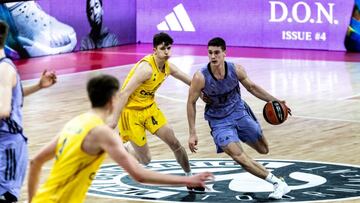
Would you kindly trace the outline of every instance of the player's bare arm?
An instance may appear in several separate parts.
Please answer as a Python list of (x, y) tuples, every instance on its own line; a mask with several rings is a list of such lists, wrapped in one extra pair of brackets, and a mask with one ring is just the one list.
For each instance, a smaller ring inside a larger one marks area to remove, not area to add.
[(133, 179), (137, 181), (142, 183), (159, 184), (172, 184), (176, 185), (199, 186), (205, 186), (205, 181), (212, 178), (212, 174), (207, 172), (198, 174), (199, 175), (189, 177), (177, 176), (170, 175), (158, 173), (144, 168), (126, 151), (119, 136), (115, 135), (110, 128), (101, 128), (99, 132), (100, 133), (96, 133), (96, 143), (105, 151), (109, 154), (109, 156), (125, 170), (126, 170)]
[(189, 148), (191, 152), (196, 153), (197, 149), (197, 145), (198, 139), (196, 133), (195, 125), (196, 113), (196, 103), (201, 94), (201, 92), (205, 85), (205, 80), (203, 74), (199, 71), (195, 73), (191, 83), (188, 96), (187, 107), (187, 114), (189, 129), (189, 141), (188, 139)]
[(44, 88), (47, 88), (53, 85), (57, 82), (57, 77), (55, 72), (53, 71), (44, 70), (42, 74), (38, 83), (31, 85), (27, 86), (23, 88), (24, 96), (27, 96)]
[(181, 81), (190, 86), (191, 81), (191, 77), (182, 71), (175, 65), (171, 63), (169, 63), (170, 67), (170, 74), (177, 79)]
[(135, 70), (135, 71), (133, 75), (124, 89), (120, 91), (119, 97), (119, 101), (115, 108), (113, 116), (113, 118), (110, 122), (109, 126), (112, 128), (115, 128), (117, 124), (122, 110), (125, 106), (127, 103), (130, 96), (142, 83), (151, 78), (152, 74), (152, 69), (149, 63), (145, 62), (141, 62)]
[(28, 178), (28, 195), (29, 203), (31, 203), (31, 201), (34, 196), (35, 195), (38, 188), (41, 171), (43, 165), (48, 161), (54, 158), (56, 153), (56, 147), (58, 140), (58, 136), (56, 136), (51, 142), (41, 149), (38, 153), (30, 162)]
[[(191, 77), (182, 71), (176, 66), (175, 65), (170, 63), (170, 69), (171, 73), (170, 74), (177, 79), (180, 80), (186, 84), (190, 86), (191, 84)], [(205, 95), (201, 92), (200, 97), (205, 103), (211, 103), (211, 100)]]
[(277, 101), (281, 101), (279, 100), (270, 94), (262, 88), (256, 84), (248, 77), (246, 72), (244, 68), (241, 65), (237, 64), (236, 65), (236, 73), (238, 78), (240, 82), (247, 90), (248, 91), (255, 96), (260, 99), (267, 102), (270, 101), (276, 100)]
[(1, 63), (0, 66), (0, 82), (1, 80), (0, 87), (0, 119), (5, 118), (10, 116), (11, 108), (12, 89), (16, 84), (16, 73), (15, 71), (9, 64), (5, 63)]
[(236, 64), (236, 72), (239, 80), (244, 87), (252, 94), (258, 98), (262, 100), (267, 102), (272, 101), (278, 101), (284, 103), (288, 110), (288, 112), (291, 116), (291, 109), (287, 106), (286, 105), (284, 100), (280, 100), (276, 98), (270, 94), (262, 88), (250, 80), (246, 73), (245, 69), (240, 65)]

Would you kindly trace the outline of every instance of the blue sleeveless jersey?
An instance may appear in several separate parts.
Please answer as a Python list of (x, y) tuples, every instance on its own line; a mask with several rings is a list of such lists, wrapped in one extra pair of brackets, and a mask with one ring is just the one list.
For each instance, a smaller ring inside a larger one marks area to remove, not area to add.
[(204, 76), (205, 80), (205, 86), (202, 91), (211, 99), (212, 103), (210, 104), (206, 104), (204, 115), (206, 120), (220, 119), (228, 117), (235, 118), (242, 118), (245, 114), (245, 108), (243, 100), (241, 98), (241, 94), (240, 90), (239, 81), (236, 74), (235, 67), (234, 63), (229, 62), (225, 62), (225, 77), (221, 80), (217, 80), (212, 73), (210, 68), (210, 64), (200, 70)]
[[(18, 134), (18, 133), (22, 134), (23, 129), (22, 116), (23, 94), (23, 92), (20, 79), (18, 72), (17, 74), (16, 83), (15, 88), (14, 86), (12, 90), (11, 111), (10, 116), (9, 118), (5, 118), (0, 120), (0, 137), (1, 135), (10, 134)], [(15, 65), (13, 63), (10, 59), (6, 58), (2, 58), (1, 60), (0, 58), (0, 63), (7, 63), (11, 65), (15, 70), (17, 72)]]

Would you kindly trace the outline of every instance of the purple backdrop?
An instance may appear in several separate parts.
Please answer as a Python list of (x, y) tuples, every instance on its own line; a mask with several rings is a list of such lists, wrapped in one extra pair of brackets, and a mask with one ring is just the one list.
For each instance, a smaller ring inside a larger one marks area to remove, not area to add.
[[(124, 44), (133, 43), (136, 41), (136, 0), (103, 0), (103, 8), (104, 12), (103, 19), (103, 24), (110, 29), (112, 33), (116, 34), (118, 38), (120, 44)], [(86, 14), (86, 0), (62, 0), (58, 1), (52, 0), (41, 0), (37, 1), (41, 6), (44, 11), (50, 14), (58, 20), (69, 25), (73, 27), (76, 33), (77, 37), (77, 45), (76, 49), (78, 51), (81, 40), (85, 35), (89, 33), (90, 29)]]
[[(314, 49), (337, 50), (345, 50), (344, 45), (344, 40), (347, 28), (349, 24), (354, 3), (354, 0), (305, 0), (301, 1), (287, 0), (212, 0), (166, 0), (137, 0), (137, 40), (143, 42), (152, 42), (153, 34), (163, 30), (171, 35), (177, 44), (207, 44), (208, 40), (213, 37), (218, 36), (222, 37), (226, 40), (228, 45), (239, 46)], [(184, 8), (195, 30), (190, 29), (183, 13)]]

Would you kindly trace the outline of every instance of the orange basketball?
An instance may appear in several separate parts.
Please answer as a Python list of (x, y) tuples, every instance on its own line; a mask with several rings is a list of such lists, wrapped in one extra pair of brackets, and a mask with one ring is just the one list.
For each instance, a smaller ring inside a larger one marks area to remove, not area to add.
[(282, 123), (286, 120), (288, 116), (288, 112), (287, 108), (285, 104), (277, 101), (271, 101), (267, 103), (266, 103), (263, 109), (263, 115), (265, 120), (270, 124), (274, 125), (278, 125)]

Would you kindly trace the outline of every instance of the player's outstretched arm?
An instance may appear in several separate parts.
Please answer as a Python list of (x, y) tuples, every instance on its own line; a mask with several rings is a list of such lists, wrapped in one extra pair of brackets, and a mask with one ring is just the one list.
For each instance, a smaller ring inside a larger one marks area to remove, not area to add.
[(187, 114), (189, 130), (189, 136), (188, 143), (190, 151), (194, 153), (198, 150), (197, 146), (198, 140), (196, 133), (195, 125), (196, 115), (196, 103), (198, 99), (202, 93), (201, 92), (205, 85), (205, 80), (203, 75), (199, 71), (195, 73), (190, 86), (189, 91), (187, 103)]
[(27, 86), (23, 88), (24, 96), (27, 96), (31, 94), (40, 90), (40, 89), (47, 88), (53, 85), (57, 82), (57, 77), (55, 72), (53, 71), (44, 70), (42, 74), (38, 83), (28, 86)]
[(56, 153), (56, 147), (58, 139), (57, 135), (51, 142), (41, 149), (38, 153), (30, 162), (29, 172), (28, 177), (28, 202), (31, 203), (32, 199), (36, 193), (36, 192), (38, 188), (41, 171), (43, 165), (48, 161), (54, 158)]
[[(170, 63), (170, 65), (171, 75), (177, 79), (181, 81), (190, 86), (191, 84), (191, 77), (182, 71), (176, 66), (175, 65)], [(206, 95), (201, 92), (200, 97), (204, 102), (209, 104), (210, 103), (212, 102)]]
[(267, 102), (272, 101), (278, 101), (284, 103), (288, 111), (288, 112), (291, 116), (291, 110), (285, 103), (287, 103), (283, 100), (280, 100), (273, 96), (261, 87), (249, 79), (245, 70), (241, 65), (237, 64), (236, 65), (236, 73), (241, 84), (252, 94), (258, 98), (262, 100)]
[(114, 129), (116, 126), (120, 117), (121, 112), (127, 103), (130, 96), (142, 83), (151, 78), (152, 74), (152, 70), (150, 66), (147, 62), (141, 62), (135, 70), (134, 74), (133, 75), (130, 79), (125, 88), (120, 91), (118, 103), (115, 108), (114, 110), (113, 117), (110, 121), (109, 126)]
[(170, 65), (170, 74), (177, 79), (181, 81), (190, 86), (191, 81), (191, 77), (182, 71), (175, 65), (171, 63), (169, 63)]
[(16, 84), (16, 73), (15, 71), (9, 64), (5, 63), (1, 63), (0, 66), (0, 115), (0, 119), (9, 117), (10, 115), (11, 109), (12, 89)]
[(117, 163), (125, 170), (126, 170), (133, 179), (141, 183), (156, 184), (181, 185), (196, 187), (205, 186), (205, 181), (210, 179), (213, 177), (211, 173), (206, 172), (197, 174), (196, 176), (192, 176), (188, 177), (172, 175), (160, 173), (143, 168), (125, 149), (123, 145), (120, 137), (114, 134), (110, 128), (101, 128), (97, 133), (97, 142), (103, 150), (107, 152), (112, 159)]

